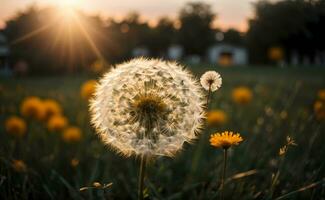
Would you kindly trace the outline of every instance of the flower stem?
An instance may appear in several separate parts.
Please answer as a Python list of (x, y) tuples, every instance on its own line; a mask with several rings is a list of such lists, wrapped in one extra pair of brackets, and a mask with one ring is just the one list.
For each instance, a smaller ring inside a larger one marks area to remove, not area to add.
[(146, 166), (146, 157), (147, 156), (143, 155), (142, 154), (140, 163), (139, 180), (138, 196), (138, 200), (142, 200), (144, 199), (143, 190), (144, 186), (144, 182)]
[(227, 160), (227, 149), (224, 149), (224, 157), (223, 170), (221, 182), (221, 200), (225, 199), (224, 198), (224, 186), (226, 174)]
[(209, 105), (209, 104), (211, 93), (211, 85), (210, 83), (207, 97), (206, 106), (208, 111)]

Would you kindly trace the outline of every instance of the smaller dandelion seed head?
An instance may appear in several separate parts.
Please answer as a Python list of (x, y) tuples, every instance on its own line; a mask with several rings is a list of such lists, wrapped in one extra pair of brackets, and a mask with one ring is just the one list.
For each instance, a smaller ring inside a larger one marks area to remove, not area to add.
[(232, 146), (237, 145), (244, 140), (243, 139), (240, 135), (241, 134), (237, 133), (236, 134), (230, 131), (225, 131), (221, 133), (216, 133), (211, 135), (210, 138), (210, 144), (215, 147), (218, 148), (228, 149), (229, 148)]
[(201, 84), (204, 89), (208, 91), (209, 90), (211, 90), (213, 92), (217, 90), (221, 87), (222, 83), (222, 79), (219, 73), (218, 73), (214, 71), (207, 71), (201, 76), (200, 81)]

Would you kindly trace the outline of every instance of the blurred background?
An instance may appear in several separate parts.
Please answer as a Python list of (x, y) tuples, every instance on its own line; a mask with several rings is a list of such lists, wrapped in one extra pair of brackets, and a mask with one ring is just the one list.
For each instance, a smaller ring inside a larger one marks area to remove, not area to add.
[[(241, 133), (245, 140), (241, 145), (230, 151), (225, 199), (324, 199), (325, 171), (324, 123), (325, 115), (325, 0), (272, 0), (267, 1), (251, 0), (203, 0), (199, 1), (177, 0), (111, 0), (0, 0), (0, 199), (124, 199), (136, 199), (138, 166), (138, 160), (134, 158), (128, 159), (120, 157), (103, 145), (96, 135), (89, 122), (88, 101), (92, 94), (97, 80), (112, 66), (135, 57), (151, 57), (177, 61), (189, 68), (198, 79), (206, 70), (214, 70), (220, 73), (223, 79), (223, 85), (212, 97), (207, 120), (207, 127), (194, 145), (184, 145), (184, 150), (175, 159), (159, 158), (148, 168), (146, 199), (215, 199), (219, 194), (220, 174), (222, 163), (222, 152), (209, 146), (209, 134), (220, 131), (231, 130)], [(292, 137), (299, 146), (290, 147), (283, 157), (278, 150), (285, 145), (287, 136)], [(80, 192), (82, 187), (90, 187)]]
[(324, 39), (325, 31), (324, 18), (325, 8), (324, 1), (319, 0), (305, 1), (252, 1), (244, 0), (239, 2), (217, 1), (198, 1), (194, 2), (178, 1), (165, 1), (161, 2), (140, 0), (137, 4), (127, 0), (107, 2), (103, 1), (69, 0), (60, 0), (56, 1), (48, 0), (39, 1), (17, 0), (1, 0), (0, 28), (0, 64), (1, 74), (23, 73), (36, 74), (54, 74), (71, 73), (89, 70), (94, 63), (102, 61), (106, 64), (112, 64), (139, 56), (149, 56), (182, 61), (194, 64), (203, 63), (226, 66), (269, 65), (286, 67), (301, 66), (325, 66)]

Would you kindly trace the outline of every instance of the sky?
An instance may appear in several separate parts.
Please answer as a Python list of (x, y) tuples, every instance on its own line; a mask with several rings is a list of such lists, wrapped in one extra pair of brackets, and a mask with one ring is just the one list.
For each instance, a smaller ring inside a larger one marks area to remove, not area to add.
[[(0, 27), (3, 27), (5, 20), (13, 16), (18, 11), (22, 11), (29, 5), (36, 3), (39, 7), (48, 6), (67, 6), (76, 7), (90, 14), (98, 13), (103, 17), (114, 16), (112, 17), (120, 18), (131, 11), (136, 11), (140, 13), (143, 18), (152, 22), (162, 16), (176, 17), (179, 10), (188, 2), (196, 2), (192, 0), (0, 0)], [(229, 28), (235, 28), (241, 31), (247, 31), (247, 19), (253, 16), (253, 3), (258, 0), (200, 0), (200, 2), (204, 2), (210, 4), (213, 12), (217, 13), (216, 26), (225, 30)]]

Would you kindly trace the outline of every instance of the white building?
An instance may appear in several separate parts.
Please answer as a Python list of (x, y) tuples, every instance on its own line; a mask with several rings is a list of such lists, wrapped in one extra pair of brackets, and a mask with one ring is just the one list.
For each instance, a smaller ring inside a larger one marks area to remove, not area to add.
[(232, 45), (223, 43), (219, 44), (217, 44), (208, 49), (208, 61), (211, 63), (217, 63), (220, 65), (226, 66), (233, 65), (246, 65), (248, 62), (248, 54), (246, 49), (242, 47)]
[(149, 52), (148, 48), (144, 47), (140, 46), (142, 47), (137, 47), (132, 50), (132, 56), (135, 57), (142, 57), (142, 56), (144, 57), (149, 56)]
[(171, 60), (178, 60), (182, 59), (184, 51), (182, 46), (174, 44), (175, 45), (171, 45), (167, 50), (167, 58)]

